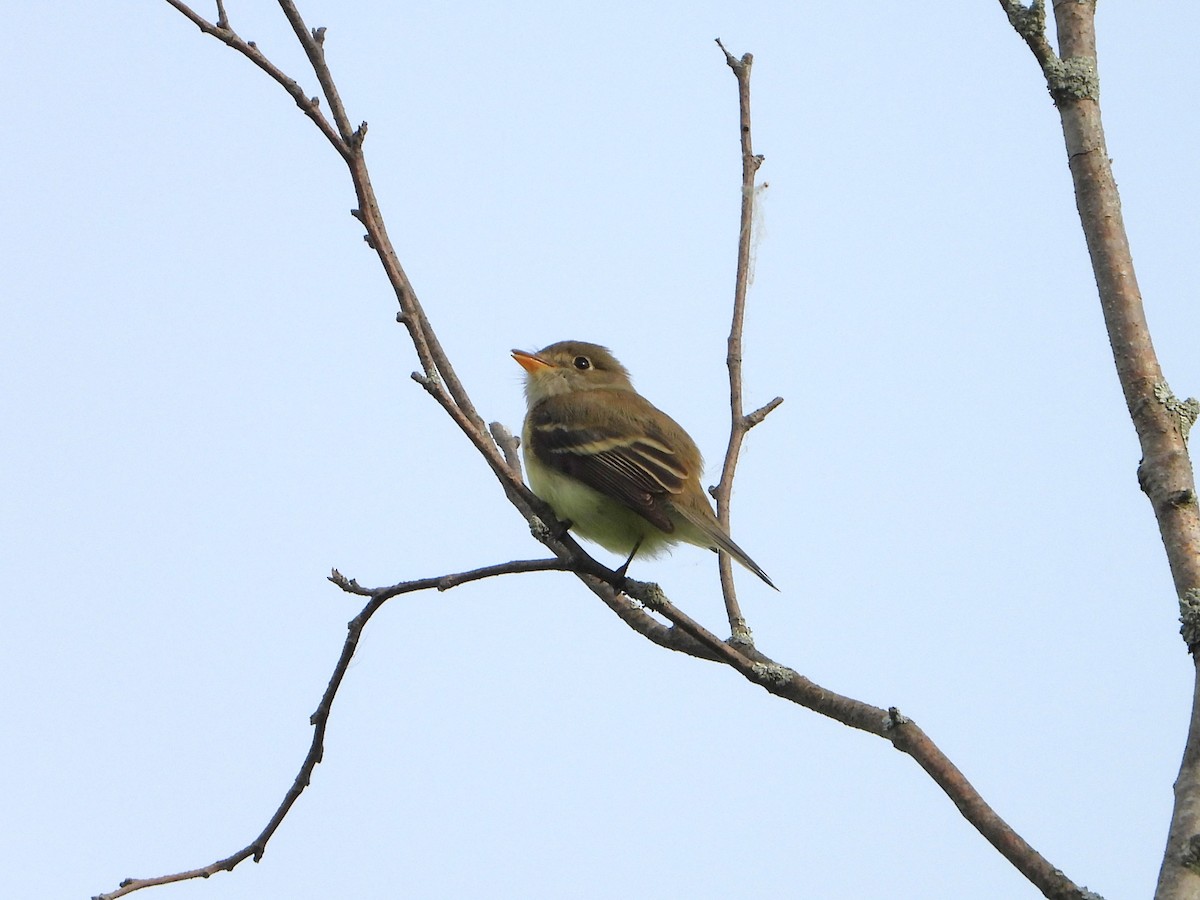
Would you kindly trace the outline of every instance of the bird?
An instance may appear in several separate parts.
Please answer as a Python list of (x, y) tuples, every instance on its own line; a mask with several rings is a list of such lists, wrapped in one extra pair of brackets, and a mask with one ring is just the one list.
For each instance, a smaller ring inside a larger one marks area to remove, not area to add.
[(528, 407), (522, 430), (522, 451), (530, 487), (576, 534), (626, 558), (624, 566), (617, 570), (622, 577), (636, 555), (654, 557), (681, 542), (727, 553), (772, 588), (778, 589), (759, 565), (737, 545), (715, 515), (700, 481), (704, 463), (697, 445), (682, 426), (635, 391), (628, 371), (605, 346), (567, 339), (533, 352), (512, 349), (512, 356), (525, 371), (525, 394)]

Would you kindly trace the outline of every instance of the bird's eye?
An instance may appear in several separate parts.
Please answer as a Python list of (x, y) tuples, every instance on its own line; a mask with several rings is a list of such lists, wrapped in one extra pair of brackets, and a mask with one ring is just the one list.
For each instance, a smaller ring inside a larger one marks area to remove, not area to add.
[(586, 370), (590, 368), (592, 364), (588, 358), (584, 356), (578, 356), (573, 360), (573, 365), (580, 370)]

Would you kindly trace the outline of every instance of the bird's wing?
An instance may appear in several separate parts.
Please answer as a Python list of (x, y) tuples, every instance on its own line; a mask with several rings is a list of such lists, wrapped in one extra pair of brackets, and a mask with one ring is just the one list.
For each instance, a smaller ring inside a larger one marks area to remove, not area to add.
[(600, 417), (610, 424), (596, 425), (597, 417), (588, 413), (589, 403), (612, 402), (613, 397), (596, 392), (586, 392), (571, 396), (548, 398), (530, 412), (530, 448), (540, 461), (630, 508), (665, 532), (671, 533), (675, 527), (664, 504), (667, 499), (682, 492), (689, 478), (695, 477), (689, 470), (686, 462), (649, 418), (637, 415), (638, 407), (632, 403), (624, 403), (621, 417)]

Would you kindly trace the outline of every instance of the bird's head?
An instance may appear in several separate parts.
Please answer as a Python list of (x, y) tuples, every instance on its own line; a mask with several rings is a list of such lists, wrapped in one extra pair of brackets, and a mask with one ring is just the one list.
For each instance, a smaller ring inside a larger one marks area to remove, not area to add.
[(525, 393), (531, 404), (550, 397), (580, 391), (605, 389), (612, 390), (633, 390), (628, 372), (606, 347), (581, 341), (562, 341), (550, 345), (535, 353), (513, 349), (512, 356), (526, 371)]

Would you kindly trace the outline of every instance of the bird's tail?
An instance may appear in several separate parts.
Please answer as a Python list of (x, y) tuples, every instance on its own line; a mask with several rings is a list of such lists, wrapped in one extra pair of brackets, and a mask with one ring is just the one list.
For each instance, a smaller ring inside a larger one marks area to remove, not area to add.
[(701, 534), (681, 535), (684, 539), (696, 544), (725, 552), (747, 569), (756, 575), (769, 586), (778, 591), (771, 579), (753, 559), (733, 541), (710, 510), (705, 510), (708, 514), (679, 505), (671, 504), (674, 510)]

